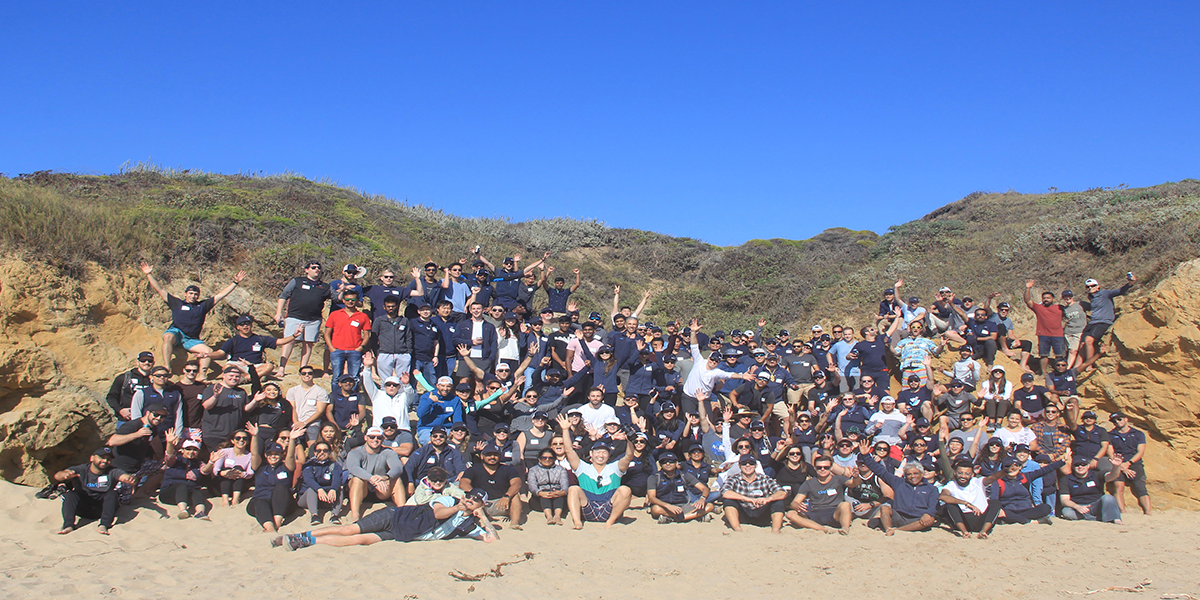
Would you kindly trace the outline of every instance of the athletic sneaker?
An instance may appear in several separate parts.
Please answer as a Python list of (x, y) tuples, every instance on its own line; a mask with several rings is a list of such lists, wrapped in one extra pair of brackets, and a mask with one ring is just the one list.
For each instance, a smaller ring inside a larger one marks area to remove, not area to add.
[(287, 551), (294, 551), (298, 549), (308, 547), (315, 544), (315, 540), (310, 541), (311, 537), (305, 533), (299, 534), (290, 534), (275, 537), (271, 542), (271, 547), (277, 547), (282, 545)]
[(321, 517), (317, 514), (313, 514), (310, 519), (310, 526), (319, 526), (322, 522)]

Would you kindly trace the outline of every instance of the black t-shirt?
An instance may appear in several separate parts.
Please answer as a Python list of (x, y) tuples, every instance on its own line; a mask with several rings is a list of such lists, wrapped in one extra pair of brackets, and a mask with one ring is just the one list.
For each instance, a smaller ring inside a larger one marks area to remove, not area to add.
[(193, 338), (199, 338), (207, 313), (215, 306), (212, 298), (205, 299), (194, 303), (187, 303), (173, 295), (168, 295), (167, 303), (172, 313), (172, 327), (177, 328), (187, 336)]
[(1073, 473), (1061, 479), (1061, 493), (1068, 495), (1073, 503), (1085, 506), (1095, 503), (1105, 494), (1104, 475), (1098, 471), (1092, 470), (1084, 477), (1078, 477)]
[(929, 388), (923, 386), (914, 391), (909, 388), (902, 389), (897, 395), (897, 402), (900, 404), (907, 404), (911, 409), (915, 409), (919, 407), (921, 403), (930, 402), (932, 395)]
[(1017, 388), (1013, 394), (1013, 400), (1021, 402), (1021, 409), (1030, 413), (1036, 413), (1043, 410), (1044, 404), (1044, 397), (1048, 392), (1047, 388), (1035, 384), (1029, 391), (1023, 387)]
[(330, 300), (332, 296), (331, 286), (327, 282), (314, 281), (306, 277), (298, 277), (291, 280), (280, 295), (280, 299), (288, 299), (288, 306), (287, 317), (303, 321), (313, 321), (320, 320), (326, 301)]
[(239, 335), (235, 335), (222, 344), (220, 350), (226, 353), (231, 360), (245, 359), (252, 364), (256, 365), (264, 363), (263, 350), (267, 348), (276, 348), (277, 344), (276, 338), (258, 335), (243, 337)]
[(67, 469), (79, 474), (78, 478), (74, 479), (72, 485), (92, 499), (100, 499), (114, 486), (118, 483), (118, 477), (127, 473), (121, 469), (113, 467), (98, 475), (92, 472), (89, 463), (78, 465)]
[(809, 479), (810, 475), (807, 463), (801, 463), (799, 468), (794, 470), (790, 469), (785, 461), (777, 470), (775, 478), (779, 485), (789, 490), (789, 497), (793, 497), (799, 490), (802, 484)]
[(494, 500), (506, 495), (510, 487), (511, 479), (520, 478), (520, 474), (514, 467), (501, 463), (494, 474), (489, 473), (482, 463), (476, 463), (465, 471), (461, 478), (470, 480), (472, 488), (479, 488), (485, 491), (489, 499)]
[[(151, 452), (151, 442), (153, 436), (136, 439), (125, 444), (112, 446), (114, 457), (112, 461), (113, 466), (129, 473), (137, 473), (147, 457)], [(116, 429), (116, 435), (128, 435), (138, 432), (145, 425), (140, 418), (126, 423)]]

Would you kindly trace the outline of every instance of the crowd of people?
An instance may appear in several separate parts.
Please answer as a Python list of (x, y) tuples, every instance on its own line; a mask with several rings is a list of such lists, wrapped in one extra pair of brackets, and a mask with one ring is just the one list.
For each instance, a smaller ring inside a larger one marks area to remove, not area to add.
[[(1103, 352), (1103, 337), (1115, 318), (1113, 299), (1136, 284), (1131, 272), (1122, 288), (1106, 290), (1089, 278), (1085, 300), (1047, 290), (1033, 300), (1034, 281), (1026, 281), (1023, 298), (1037, 325), (1024, 340), (996, 293), (979, 302), (942, 287), (930, 305), (900, 296), (904, 281), (896, 281), (862, 327), (813, 325), (809, 336), (747, 328), (709, 332), (698, 318), (655, 325), (639, 318), (651, 298), (648, 292), (637, 307), (622, 306), (615, 287), (611, 313), (581, 315), (571, 297), (582, 281), (555, 276), (549, 253), (522, 269), (518, 255), (495, 267), (475, 249), (474, 259), (412, 269), (403, 281), (389, 268), (367, 285), (364, 267), (344, 265), (340, 278), (325, 282), (321, 263), (312, 261), (280, 291), (275, 319), (282, 337), (255, 333), (251, 316), (237, 317), (231, 337), (211, 346), (201, 338), (205, 318), (246, 276), (241, 273), (211, 299), (190, 285), (181, 299), (166, 293), (145, 262), (140, 268), (173, 314), (159, 353), (141, 352), (135, 367), (114, 379), (108, 398), (118, 425), (87, 463), (56, 473), (65, 534), (90, 518), (107, 534), (122, 506), (147, 497), (178, 518), (209, 519), (210, 508), (243, 505), (265, 532), (278, 532), (287, 520), (306, 514), (313, 530), (272, 537), (272, 544), (294, 550), (318, 544), (339, 546), (466, 537), (492, 542), (503, 527), (519, 529), (538, 512), (548, 525), (618, 524), (637, 509), (663, 524), (722, 519), (733, 532), (751, 526), (846, 533), (856, 520), (887, 534), (943, 528), (965, 537), (986, 538), (997, 524), (1048, 522), (1054, 517), (1120, 523), (1128, 486), (1143, 512), (1151, 512), (1143, 461), (1146, 439), (1121, 412), (1110, 413), (1106, 430), (1096, 412), (1079, 406), (1079, 379)], [(176, 379), (169, 366), (179, 346), (189, 355)], [(296, 364), (300, 383), (284, 390), (278, 382)], [(958, 359), (946, 370), (935, 370), (934, 357), (947, 352)], [(323, 339), (327, 356), (313, 357), (317, 338)], [(996, 364), (997, 352), (1009, 356), (1015, 367)], [(279, 348), (278, 364), (267, 359), (268, 348)]]

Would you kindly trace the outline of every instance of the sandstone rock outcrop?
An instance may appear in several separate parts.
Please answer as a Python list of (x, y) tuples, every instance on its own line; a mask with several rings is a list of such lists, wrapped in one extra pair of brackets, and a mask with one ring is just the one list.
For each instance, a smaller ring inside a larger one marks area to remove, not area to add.
[(1200, 259), (1179, 264), (1172, 274), (1143, 297), (1133, 299), (1124, 306), (1112, 329), (1113, 347), (1110, 354), (1097, 362), (1099, 369), (1086, 380), (1082, 390), (1084, 404), (1108, 411), (1120, 410), (1130, 415), (1133, 425), (1148, 434), (1146, 469), (1152, 492), (1175, 503), (1196, 508), (1200, 502), (1200, 291)]

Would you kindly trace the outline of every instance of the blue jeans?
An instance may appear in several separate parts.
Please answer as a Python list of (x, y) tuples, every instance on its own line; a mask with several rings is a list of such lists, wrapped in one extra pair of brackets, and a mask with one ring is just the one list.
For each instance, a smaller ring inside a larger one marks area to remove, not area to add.
[[(415, 357), (414, 362), (414, 370), (420, 372), (425, 381), (431, 386), (435, 385), (436, 381), (436, 368), (431, 360), (423, 360)], [(415, 388), (416, 383), (415, 381), (411, 383)]]
[(362, 369), (362, 353), (352, 350), (335, 350), (330, 353), (331, 377), (333, 382), (337, 382), (338, 378), (345, 373), (343, 373), (344, 368), (348, 368), (348, 373), (358, 379)]
[[(436, 374), (438, 377), (443, 376), (452, 376), (457, 362), (457, 358), (452, 356), (440, 357), (438, 365), (436, 369)], [(430, 383), (435, 383), (435, 381), (431, 379)]]
[(1093, 521), (1098, 520), (1104, 522), (1112, 522), (1121, 518), (1121, 515), (1116, 498), (1111, 495), (1106, 494), (1097, 501), (1088, 506), (1089, 510), (1086, 514), (1082, 514), (1070, 507), (1064, 506), (1062, 509), (1062, 517), (1068, 520), (1086, 520)]

